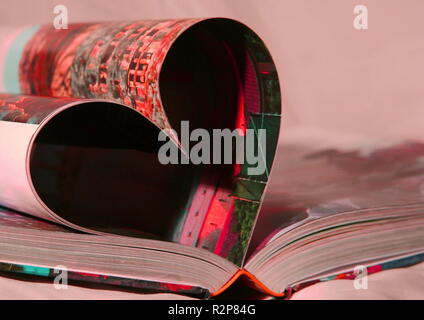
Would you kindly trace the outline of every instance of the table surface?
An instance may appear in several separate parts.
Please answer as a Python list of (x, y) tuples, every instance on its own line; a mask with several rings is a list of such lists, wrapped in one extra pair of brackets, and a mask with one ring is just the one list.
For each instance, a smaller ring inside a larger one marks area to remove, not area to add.
[[(352, 280), (335, 280), (316, 284), (306, 288), (295, 294), (292, 298), (293, 300), (318, 299), (424, 299), (424, 262), (410, 267), (383, 271), (369, 276), (367, 283), (367, 289), (355, 289)], [(44, 281), (24, 280), (19, 277), (3, 277), (0, 277), (0, 299), (81, 299), (88, 300), (105, 299), (109, 300), (116, 299), (143, 300), (160, 299), (160, 300), (177, 299), (192, 299), (184, 296), (170, 294), (141, 294), (114, 290), (96, 289), (85, 286), (69, 285), (67, 289), (58, 290), (51, 283)]]

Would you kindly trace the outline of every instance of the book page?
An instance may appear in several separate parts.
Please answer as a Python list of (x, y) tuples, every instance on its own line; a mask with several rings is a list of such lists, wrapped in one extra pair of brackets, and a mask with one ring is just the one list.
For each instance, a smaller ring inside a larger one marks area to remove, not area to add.
[(424, 143), (418, 139), (392, 140), (365, 139), (359, 135), (353, 136), (336, 136), (317, 131), (312, 132), (305, 128), (305, 132), (299, 131), (288, 132), (283, 138), (276, 160), (278, 164), (274, 168), (271, 180), (253, 237), (250, 253), (287, 231), (306, 222), (328, 216), (368, 209), (376, 209), (424, 204)]

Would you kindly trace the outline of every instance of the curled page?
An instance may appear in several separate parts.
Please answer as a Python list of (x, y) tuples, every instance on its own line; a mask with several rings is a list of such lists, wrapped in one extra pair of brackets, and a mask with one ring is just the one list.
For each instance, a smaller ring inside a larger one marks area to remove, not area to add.
[[(170, 214), (174, 221), (152, 228), (152, 233), (166, 239), (206, 249), (230, 260), (238, 265), (242, 264), (269, 176), (277, 144), (280, 124), (281, 104), (279, 83), (275, 65), (262, 40), (248, 27), (234, 20), (219, 18), (205, 19), (155, 20), (124, 22), (70, 24), (67, 29), (55, 29), (52, 25), (27, 27), (11, 32), (2, 32), (4, 46), (0, 55), (0, 88), (9, 92), (57, 97), (104, 99), (131, 107), (168, 134), (191, 160), (181, 163), (194, 175), (176, 179), (181, 186), (180, 200), (176, 201), (170, 193), (164, 193), (161, 200), (174, 204), (173, 212), (179, 209), (179, 214)], [(228, 129), (247, 140), (252, 136), (253, 144), (245, 147), (240, 161), (223, 161), (229, 152), (202, 155), (202, 164), (192, 162), (194, 140), (200, 141), (207, 134), (213, 142), (215, 130)], [(202, 130), (195, 138), (191, 135), (196, 129)], [(151, 215), (164, 215), (152, 210)]]
[[(181, 167), (163, 166), (158, 163), (156, 152), (159, 146), (157, 139), (159, 128), (135, 110), (126, 106), (101, 100), (83, 100), (67, 98), (52, 98), (18, 95), (0, 94), (0, 145), (2, 152), (0, 159), (0, 175), (2, 183), (0, 187), (0, 204), (9, 208), (44, 219), (64, 224), (82, 231), (109, 230), (108, 226), (116, 228), (128, 225), (134, 228), (149, 229), (148, 221), (141, 221), (150, 214), (141, 214), (142, 209), (160, 210), (166, 207), (154, 207), (155, 202), (164, 190), (180, 195), (184, 188), (170, 183), (169, 179), (176, 178), (175, 174)], [(145, 180), (158, 169), (168, 176), (157, 188)], [(135, 185), (137, 177), (143, 181)], [(143, 184), (150, 187), (143, 190)], [(120, 197), (117, 201), (110, 197)]]

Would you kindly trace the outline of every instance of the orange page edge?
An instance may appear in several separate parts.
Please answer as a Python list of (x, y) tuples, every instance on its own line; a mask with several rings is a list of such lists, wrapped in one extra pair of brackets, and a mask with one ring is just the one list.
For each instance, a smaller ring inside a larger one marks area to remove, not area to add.
[(240, 269), (218, 290), (210, 294), (212, 298), (221, 294), (225, 291), (235, 282), (241, 277), (244, 276), (248, 278), (259, 290), (269, 295), (276, 297), (284, 297), (286, 293), (278, 293), (273, 291), (268, 288), (252, 274), (248, 271), (244, 269)]

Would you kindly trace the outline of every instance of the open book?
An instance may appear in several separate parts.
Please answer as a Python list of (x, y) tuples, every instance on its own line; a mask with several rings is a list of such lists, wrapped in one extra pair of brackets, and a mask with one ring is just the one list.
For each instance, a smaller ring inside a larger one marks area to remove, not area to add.
[[(76, 24), (59, 30), (49, 26), (25, 28), (9, 33), (5, 32), (0, 85), (9, 93), (0, 95), (0, 205), (0, 270), (55, 278), (63, 270), (70, 279), (122, 286), (145, 292), (174, 292), (202, 297), (217, 296), (237, 281), (267, 295), (285, 297), (309, 284), (333, 278), (355, 278), (356, 266), (365, 266), (369, 272), (415, 263), (424, 258), (424, 145), (412, 142), (380, 149), (343, 152), (335, 149), (318, 152), (299, 147), (282, 148), (272, 172), (272, 184), (264, 198), (278, 141), (280, 122), (280, 88), (275, 66), (262, 41), (246, 26), (228, 19), (188, 19), (117, 23)], [(233, 138), (246, 144), (240, 159), (236, 145), (214, 147), (212, 155), (198, 145), (207, 138), (227, 129), (238, 134)], [(185, 124), (198, 133), (197, 139), (187, 141)], [(226, 161), (229, 152), (232, 161)]]

